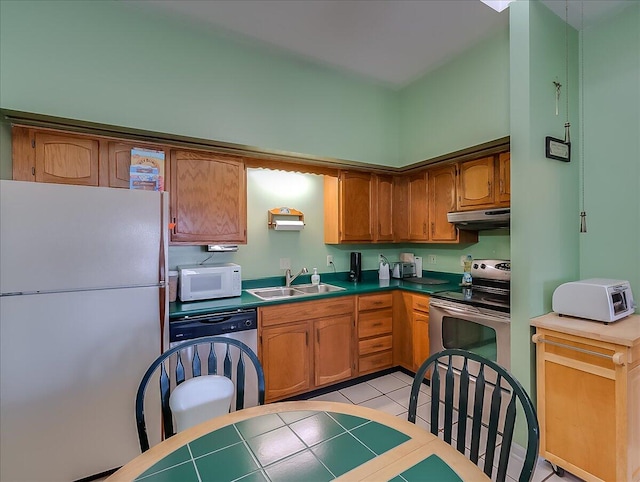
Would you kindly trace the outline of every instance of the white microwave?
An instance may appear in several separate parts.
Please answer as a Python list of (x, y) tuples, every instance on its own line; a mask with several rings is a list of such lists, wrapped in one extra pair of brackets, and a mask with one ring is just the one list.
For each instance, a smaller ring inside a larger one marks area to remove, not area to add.
[(221, 263), (219, 264), (183, 266), (178, 266), (179, 276), (179, 297), (182, 302), (211, 299), (241, 296), (241, 266), (233, 263)]

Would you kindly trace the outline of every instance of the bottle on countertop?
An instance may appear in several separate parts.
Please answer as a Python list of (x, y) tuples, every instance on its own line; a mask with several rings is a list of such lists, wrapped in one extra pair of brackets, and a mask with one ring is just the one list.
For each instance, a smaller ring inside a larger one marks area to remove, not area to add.
[(464, 267), (464, 271), (462, 279), (462, 286), (471, 286), (472, 284), (471, 268), (472, 268), (473, 259), (471, 255), (467, 254), (463, 262)]
[(311, 276), (311, 282), (313, 285), (317, 285), (320, 284), (320, 276), (317, 271), (317, 267), (313, 269), (313, 273)]

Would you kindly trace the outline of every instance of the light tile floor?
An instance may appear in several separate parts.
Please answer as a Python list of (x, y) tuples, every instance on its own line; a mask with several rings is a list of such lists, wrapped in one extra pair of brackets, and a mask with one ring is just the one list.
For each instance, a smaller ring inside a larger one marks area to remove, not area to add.
[[(402, 372), (398, 371), (365, 382), (318, 396), (312, 399), (356, 404), (380, 410), (407, 420), (410, 390), (414, 378)], [(550, 464), (539, 457), (531, 482), (578, 482), (582, 480), (567, 472), (562, 478), (554, 474)], [(419, 415), (429, 413), (430, 399), (427, 386), (423, 386), (422, 394), (419, 398), (417, 425), (427, 428), (427, 422)], [(517, 468), (513, 470), (513, 464), (509, 464), (513, 471), (508, 471), (507, 482), (515, 482), (517, 478)]]

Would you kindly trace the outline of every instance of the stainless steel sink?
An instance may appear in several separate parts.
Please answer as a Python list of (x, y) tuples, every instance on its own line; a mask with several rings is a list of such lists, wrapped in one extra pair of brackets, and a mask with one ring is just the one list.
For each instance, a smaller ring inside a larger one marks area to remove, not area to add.
[(317, 285), (308, 284), (298, 285), (291, 287), (274, 287), (251, 289), (245, 290), (249, 293), (263, 300), (267, 301), (272, 300), (310, 296), (345, 290), (345, 288), (323, 283)]
[(328, 284), (320, 283), (322, 284), (314, 285), (310, 284), (300, 285), (295, 286), (295, 289), (302, 291), (307, 294), (319, 294), (332, 292), (345, 290), (345, 288), (340, 287)]

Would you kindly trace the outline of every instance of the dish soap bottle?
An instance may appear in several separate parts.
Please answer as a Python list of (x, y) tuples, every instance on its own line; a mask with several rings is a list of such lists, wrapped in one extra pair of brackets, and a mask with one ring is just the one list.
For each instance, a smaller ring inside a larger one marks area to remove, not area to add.
[(464, 268), (464, 273), (462, 279), (462, 286), (472, 286), (471, 266), (472, 268), (473, 259), (471, 255), (467, 253), (467, 255), (463, 262)]
[(311, 276), (311, 281), (312, 285), (319, 285), (320, 283), (320, 277), (317, 271), (317, 267), (313, 269), (313, 273)]

